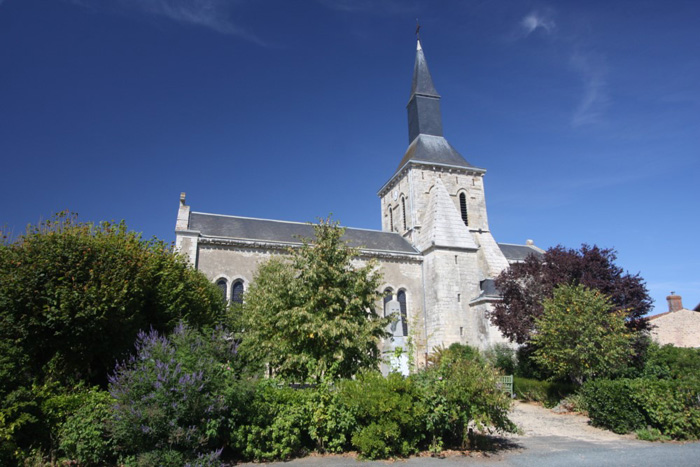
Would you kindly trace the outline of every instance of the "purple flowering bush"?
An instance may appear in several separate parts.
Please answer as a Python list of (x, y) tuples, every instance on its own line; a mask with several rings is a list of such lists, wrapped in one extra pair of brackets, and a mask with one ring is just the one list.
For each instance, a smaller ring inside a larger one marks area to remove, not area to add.
[(210, 337), (180, 323), (170, 336), (166, 337), (153, 330), (139, 333), (136, 343), (136, 354), (126, 361), (118, 364), (109, 379), (109, 390), (114, 402), (111, 430), (115, 448), (122, 462), (127, 465), (216, 465), (224, 444), (224, 427), (229, 409), (226, 402), (234, 377), (234, 365), (237, 344), (228, 333), (220, 329), (212, 330)]

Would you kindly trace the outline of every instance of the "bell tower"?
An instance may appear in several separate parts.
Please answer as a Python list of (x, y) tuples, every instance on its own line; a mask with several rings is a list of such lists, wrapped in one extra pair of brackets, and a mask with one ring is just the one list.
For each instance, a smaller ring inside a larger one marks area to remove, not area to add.
[(495, 340), (500, 340), (500, 333), (492, 329), (485, 316), (488, 304), (479, 303), (484, 279), (492, 279), (509, 265), (489, 231), (484, 192), (484, 177), (486, 170), (470, 164), (444, 137), (440, 105), (441, 98), (434, 85), (420, 40), (418, 38), (410, 97), (407, 105), (409, 145), (395, 172), (378, 192), (381, 202), (382, 230), (396, 232), (408, 239), (423, 254), (424, 306), (427, 348), (459, 342), (484, 348)]

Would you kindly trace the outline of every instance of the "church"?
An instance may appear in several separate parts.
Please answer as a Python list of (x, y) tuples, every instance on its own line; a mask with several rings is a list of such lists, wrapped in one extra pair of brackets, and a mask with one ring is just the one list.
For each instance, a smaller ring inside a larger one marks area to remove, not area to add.
[[(470, 164), (443, 136), (440, 97), (434, 85), (421, 44), (418, 38), (410, 98), (407, 107), (409, 144), (395, 171), (378, 191), (382, 223), (381, 230), (346, 228), (345, 241), (361, 250), (360, 263), (374, 258), (378, 263), (383, 277), (381, 291), (385, 301), (378, 305), (379, 313), (394, 314), (400, 318), (390, 327), (393, 337), (382, 344), (382, 350), (387, 357), (383, 370), (395, 369), (407, 374), (410, 361), (422, 366), (431, 350), (457, 342), (483, 349), (507, 341), (489, 321), (488, 312), (500, 298), (493, 279), (512, 263), (522, 261), (530, 254), (543, 254), (530, 239), (523, 245), (497, 243), (489, 228), (486, 205), (484, 178), (486, 170)], [(219, 286), (227, 300), (241, 303), (246, 288), (253, 279), (259, 264), (300, 244), (300, 237), (313, 238), (313, 226), (309, 224), (192, 211), (182, 193), (176, 223), (176, 247), (189, 258), (193, 265)]]

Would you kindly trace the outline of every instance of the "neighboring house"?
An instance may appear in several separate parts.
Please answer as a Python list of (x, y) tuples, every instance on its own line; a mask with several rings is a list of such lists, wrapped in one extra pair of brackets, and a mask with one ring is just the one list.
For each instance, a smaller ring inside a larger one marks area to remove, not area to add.
[(673, 292), (667, 298), (669, 311), (664, 313), (649, 317), (648, 320), (651, 325), (651, 333), (653, 340), (662, 345), (671, 344), (678, 347), (700, 347), (700, 311), (698, 311), (699, 305), (695, 310), (691, 310), (683, 308), (681, 297)]
[[(486, 170), (468, 163), (443, 136), (439, 96), (433, 84), (421, 45), (418, 40), (408, 114), (409, 145), (396, 170), (379, 190), (382, 231), (347, 228), (344, 239), (361, 250), (361, 263), (371, 258), (378, 260), (383, 275), (384, 313), (396, 312), (402, 323), (392, 325), (393, 339), (385, 343), (383, 349), (388, 355), (396, 355), (397, 348), (407, 349), (412, 342), (415, 361), (421, 363), (433, 348), (459, 342), (483, 349), (506, 341), (486, 316), (500, 298), (492, 281), (511, 263), (523, 261), (527, 255), (544, 253), (530, 240), (525, 245), (497, 244), (491, 233), (487, 217), (484, 182)], [(234, 302), (243, 300), (243, 292), (253, 278), (260, 263), (300, 243), (299, 237), (313, 237), (313, 227), (308, 224), (195, 212), (190, 210), (182, 193), (176, 227), (176, 244), (180, 251), (188, 255), (192, 263), (220, 287), (224, 296)], [(407, 360), (405, 355), (392, 362), (405, 373)]]

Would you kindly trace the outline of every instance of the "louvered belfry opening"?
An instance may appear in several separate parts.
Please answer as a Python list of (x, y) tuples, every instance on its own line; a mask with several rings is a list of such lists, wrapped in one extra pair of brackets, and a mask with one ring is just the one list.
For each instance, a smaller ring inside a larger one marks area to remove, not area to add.
[(406, 231), (407, 229), (406, 209), (405, 202), (405, 198), (402, 197), (401, 201), (402, 209), (403, 226), (403, 230)]
[(465, 193), (460, 193), (459, 197), (460, 203), (460, 207), (461, 217), (464, 223), (464, 224), (468, 226), (468, 219), (467, 204), (466, 197)]

